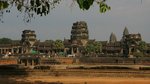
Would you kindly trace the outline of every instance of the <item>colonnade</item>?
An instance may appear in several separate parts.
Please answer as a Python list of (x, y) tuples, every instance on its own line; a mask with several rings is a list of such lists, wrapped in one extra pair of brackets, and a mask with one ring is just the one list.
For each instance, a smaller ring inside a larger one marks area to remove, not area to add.
[(23, 52), (22, 48), (20, 47), (14, 47), (16, 48), (9, 47), (11, 48), (7, 47), (9, 48), (5, 47), (7, 48), (0, 48), (0, 54), (10, 54), (8, 53), (15, 54), (20, 54), (18, 53), (22, 54)]

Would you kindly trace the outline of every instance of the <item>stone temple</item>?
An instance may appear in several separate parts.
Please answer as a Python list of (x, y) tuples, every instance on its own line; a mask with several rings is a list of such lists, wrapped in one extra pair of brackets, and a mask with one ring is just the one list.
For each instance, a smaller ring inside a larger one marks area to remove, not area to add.
[(76, 55), (80, 53), (81, 52), (81, 48), (85, 46), (86, 46), (86, 45), (89, 40), (88, 27), (86, 22), (84, 21), (81, 21), (73, 23), (73, 26), (72, 27), (70, 39), (64, 39), (64, 44), (66, 48), (66, 52), (72, 54), (76, 54)]
[(73, 24), (71, 32), (71, 36), (70, 38), (72, 42), (72, 43), (77, 41), (78, 43), (81, 42), (81, 46), (85, 46), (88, 41), (89, 37), (88, 32), (87, 23), (85, 21), (82, 21), (74, 23)]
[[(84, 21), (78, 21), (74, 23), (73, 24), (71, 28), (70, 38), (68, 39), (63, 39), (65, 40), (61, 42), (63, 46), (64, 47), (58, 48), (56, 48), (54, 44), (53, 46), (53, 41), (47, 40), (43, 42), (40, 42), (40, 41), (36, 39), (36, 35), (35, 31), (31, 30), (24, 30), (22, 31), (21, 40), (12, 40), (12, 42), (7, 44), (6, 43), (2, 44), (1, 42), (0, 47), (0, 55), (9, 54), (11, 53), (13, 55), (28, 54), (32, 54), (33, 52), (37, 54), (41, 54), (41, 53), (46, 55), (51, 56), (55, 55), (61, 52), (62, 53), (64, 54), (65, 52), (65, 56), (70, 55), (80, 56), (84, 53), (83, 48), (85, 48), (88, 44), (89, 43), (100, 42), (102, 46), (101, 51), (98, 55), (99, 56), (103, 55), (104, 56), (109, 56), (132, 57), (136, 54), (140, 53), (142, 51), (139, 49), (141, 41), (143, 41), (140, 33), (133, 34), (128, 31), (127, 27), (124, 28), (123, 34), (121, 40), (118, 40), (114, 32), (111, 33), (108, 41), (98, 41), (90, 39), (89, 38), (88, 24)], [(150, 56), (150, 43), (146, 43), (144, 44), (148, 47), (146, 49), (142, 50), (145, 56)]]

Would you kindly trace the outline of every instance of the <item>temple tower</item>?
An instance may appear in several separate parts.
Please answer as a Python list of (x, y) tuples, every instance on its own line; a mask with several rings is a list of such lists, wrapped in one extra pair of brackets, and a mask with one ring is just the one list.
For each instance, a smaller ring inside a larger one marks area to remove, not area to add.
[(125, 27), (123, 33), (122, 40), (121, 41), (123, 49), (123, 55), (124, 57), (128, 57), (129, 52), (129, 48), (126, 38), (127, 40), (126, 36), (129, 35), (129, 31), (128, 31), (127, 27)]
[(125, 27), (123, 33), (122, 41), (126, 41), (125, 40), (126, 35), (129, 35), (129, 31), (128, 31), (127, 27)]
[(22, 31), (22, 36), (21, 43), (23, 47), (23, 53), (30, 53), (31, 49), (31, 48), (37, 40), (36, 41), (36, 36), (35, 31), (29, 30), (26, 30)]
[(84, 46), (85, 46), (88, 41), (89, 37), (87, 23), (85, 21), (82, 21), (74, 23), (73, 24), (71, 32), (71, 37), (70, 38), (72, 42), (78, 41), (76, 42), (81, 42), (81, 45)]
[(70, 43), (71, 43), (70, 47), (70, 51), (72, 55), (79, 56), (80, 53), (83, 47), (86, 46), (87, 43), (89, 39), (88, 29), (87, 24), (85, 21), (78, 21), (80, 22), (76, 21), (78, 22), (73, 23), (72, 30), (71, 29)]
[(128, 29), (127, 28), (126, 26), (123, 32), (123, 35), (128, 35), (129, 33)]
[(117, 40), (116, 35), (112, 32), (110, 36), (109, 42), (111, 43), (115, 43)]

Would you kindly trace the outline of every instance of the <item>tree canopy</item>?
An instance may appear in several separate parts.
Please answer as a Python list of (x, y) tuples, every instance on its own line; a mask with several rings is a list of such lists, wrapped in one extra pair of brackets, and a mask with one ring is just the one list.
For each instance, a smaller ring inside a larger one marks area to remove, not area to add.
[(105, 3), (106, 0), (76, 0), (80, 8), (80, 9), (84, 10), (88, 10), (90, 7), (91, 6), (93, 5), (94, 1), (99, 5), (99, 9), (100, 13), (105, 13), (106, 11), (111, 9), (112, 8)]
[(84, 49), (85, 52), (89, 54), (93, 53), (97, 53), (97, 54), (102, 52), (102, 46), (101, 42), (96, 42), (98, 41), (94, 42), (89, 42)]
[[(32, 18), (35, 18), (35, 13), (36, 15), (45, 16), (50, 13), (51, 10), (55, 8), (58, 4), (60, 4), (62, 0), (4, 0), (0, 1), (0, 21), (3, 22), (1, 21), (4, 13), (10, 13), (11, 11), (10, 9), (13, 5), (13, 7), (17, 7), (16, 8), (19, 12), (24, 13), (24, 16), (23, 21), (28, 22), (30, 22)], [(100, 9), (99, 10), (100, 13), (104, 13), (112, 8), (106, 4), (106, 0), (71, 0), (75, 2), (76, 2), (81, 10), (87, 10), (92, 6), (94, 2), (97, 3), (97, 6), (98, 4)]]
[(63, 41), (58, 39), (58, 41), (57, 39), (54, 43), (54, 47), (57, 49), (63, 49), (64, 47)]
[(8, 38), (0, 38), (0, 44), (11, 44), (12, 42), (12, 40)]
[(146, 51), (148, 47), (145, 41), (141, 41), (139, 44), (139, 50), (144, 53), (145, 49)]

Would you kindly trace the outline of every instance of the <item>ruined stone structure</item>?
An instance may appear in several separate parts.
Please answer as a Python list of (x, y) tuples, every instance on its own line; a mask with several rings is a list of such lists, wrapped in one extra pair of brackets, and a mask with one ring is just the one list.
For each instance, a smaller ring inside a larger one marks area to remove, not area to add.
[(37, 41), (36, 38), (36, 36), (35, 31), (29, 30), (24, 30), (23, 32), (22, 30), (22, 35), (21, 44), (23, 49), (23, 53), (27, 53), (31, 52), (31, 49), (36, 41)]
[(22, 51), (22, 47), (19, 40), (14, 40), (9, 44), (0, 44), (0, 54), (5, 54), (7, 56), (11, 54), (13, 54), (24, 53)]
[(30, 66), (39, 65), (40, 64), (40, 60), (42, 60), (38, 57), (27, 57), (23, 56), (25, 57), (19, 57), (17, 61), (18, 61), (18, 64), (21, 64), (25, 66)]
[(121, 40), (123, 51), (124, 58), (125, 57), (127, 57), (129, 52), (128, 49), (129, 51), (128, 46), (128, 45), (126, 41), (126, 36), (129, 35), (129, 32), (126, 26), (123, 32), (123, 35)]
[(79, 45), (84, 46), (85, 46), (88, 41), (89, 37), (88, 32), (87, 23), (83, 21), (81, 21), (79, 22), (73, 23), (72, 30), (71, 31), (71, 35), (70, 40), (71, 38), (72, 43), (77, 43), (75, 42), (76, 40), (78, 44), (80, 42), (82, 43)]
[(139, 34), (131, 34), (125, 35), (125, 39), (124, 44), (127, 45), (123, 48), (125, 48), (124, 51), (127, 52), (126, 55), (131, 56), (132, 56), (134, 52), (140, 52), (140, 50), (138, 48), (140, 41), (142, 41), (141, 34), (137, 33)]
[[(110, 37), (109, 42), (105, 41), (102, 42), (103, 48), (102, 50), (105, 55), (112, 55), (116, 56), (117, 55), (125, 57), (134, 57), (134, 54), (137, 53), (142, 53), (139, 49), (140, 43), (142, 40), (141, 34), (140, 33), (134, 34), (130, 34), (126, 26), (125, 29), (124, 28), (122, 39), (119, 41), (117, 41), (117, 39), (114, 33), (111, 33)], [(144, 51), (147, 53), (148, 55), (149, 53), (149, 47), (147, 43), (147, 45), (148, 49)]]
[(33, 45), (37, 40), (36, 41), (36, 36), (35, 31), (29, 30), (26, 30), (22, 31), (22, 39), (20, 40), (14, 40), (9, 44), (0, 44), (0, 54), (10, 55), (19, 54), (26, 54), (30, 53)]
[[(96, 42), (96, 40), (93, 40), (89, 39), (88, 28), (87, 23), (84, 21), (74, 22), (73, 24), (71, 32), (70, 39), (63, 39), (65, 40), (61, 43), (64, 43), (63, 48), (59, 49), (56, 48), (50, 40), (48, 40), (44, 42), (40, 42), (40, 41), (36, 39), (36, 36), (35, 31), (31, 30), (26, 30), (22, 31), (22, 36), (21, 40), (13, 40), (12, 43), (8, 44), (0, 44), (0, 54), (5, 54), (9, 55), (9, 54), (13, 55), (20, 54), (33, 54), (34, 51), (34, 54), (38, 54), (40, 53), (50, 55), (55, 55), (61, 52), (65, 53), (65, 55), (80, 56), (82, 53), (83, 48), (85, 48), (86, 47), (88, 42)], [(127, 27), (124, 28), (122, 39), (119, 41), (118, 41), (115, 34), (113, 33), (111, 33), (109, 40), (110, 41), (99, 41), (102, 45), (102, 50), (101, 54), (105, 55), (106, 56), (117, 56), (128, 57), (132, 57), (136, 52), (140, 52), (139, 47), (139, 45), (142, 40), (141, 34), (140, 33), (134, 34), (130, 34), (127, 28)], [(150, 44), (146, 42), (147, 48), (145, 51), (145, 53), (149, 55), (150, 53)]]
[(81, 48), (85, 46), (86, 46), (86, 45), (89, 40), (88, 27), (86, 22), (85, 21), (81, 21), (79, 22), (73, 23), (73, 26), (72, 27), (70, 39), (64, 39), (64, 44), (66, 48), (66, 52), (73, 55), (74, 53), (74, 55), (78, 55), (81, 51)]

